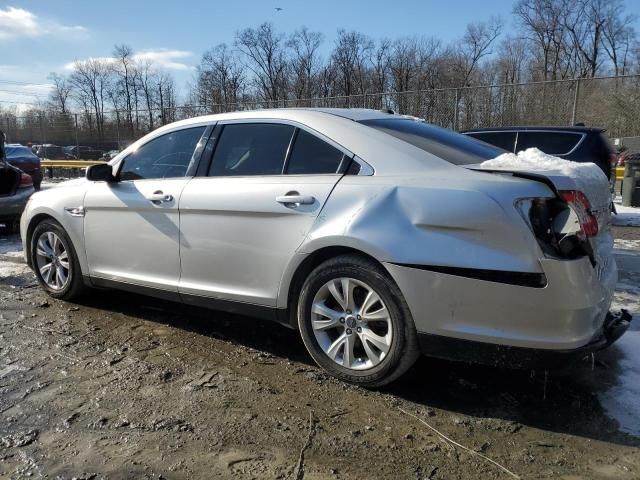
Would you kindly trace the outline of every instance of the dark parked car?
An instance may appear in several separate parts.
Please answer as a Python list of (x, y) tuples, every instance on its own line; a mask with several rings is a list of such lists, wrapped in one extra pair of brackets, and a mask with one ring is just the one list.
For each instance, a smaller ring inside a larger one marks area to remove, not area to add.
[(63, 147), (55, 145), (50, 144), (46, 144), (38, 147), (36, 154), (39, 158), (43, 159), (54, 160), (69, 160), (73, 158), (70, 155), (64, 151)]
[(32, 152), (32, 150), (28, 147), (20, 145), (7, 145), (5, 148), (5, 153), (7, 162), (23, 171), (32, 177), (33, 183), (36, 190), (39, 190), (42, 178), (40, 162), (40, 158)]
[(72, 147), (67, 150), (69, 154), (73, 156), (74, 159), (83, 160), (98, 160), (102, 158), (104, 151), (102, 150), (87, 146)]
[(604, 134), (605, 130), (601, 128), (592, 128), (580, 126), (572, 127), (509, 127), (474, 129), (460, 132), (513, 153), (535, 147), (546, 153), (572, 161), (583, 162), (592, 162), (598, 165), (610, 180), (613, 168), (617, 160), (615, 152)]
[(12, 230), (16, 230), (19, 224), (20, 216), (26, 205), (29, 198), (34, 191), (31, 177), (17, 168), (9, 164), (5, 159), (4, 135), (0, 130), (0, 223), (5, 225)]

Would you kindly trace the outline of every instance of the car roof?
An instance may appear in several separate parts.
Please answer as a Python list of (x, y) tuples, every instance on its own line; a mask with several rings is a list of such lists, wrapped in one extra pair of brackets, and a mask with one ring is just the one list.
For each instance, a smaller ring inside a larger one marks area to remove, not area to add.
[(597, 127), (575, 126), (550, 126), (519, 126), (497, 127), (491, 127), (481, 128), (462, 130), (461, 133), (488, 132), (531, 131), (555, 131), (575, 133), (600, 133), (606, 130), (603, 128)]
[(418, 171), (426, 168), (447, 170), (455, 167), (450, 163), (413, 145), (360, 123), (364, 120), (404, 118), (404, 117), (374, 110), (360, 109), (314, 108), (282, 108), (280, 109), (260, 109), (248, 111), (240, 111), (196, 117), (178, 121), (161, 127), (157, 129), (133, 143), (111, 161), (116, 163), (143, 144), (154, 138), (175, 130), (203, 126), (214, 122), (231, 121), (258, 121), (265, 120), (288, 121), (306, 126), (369, 163), (379, 175), (392, 175)]

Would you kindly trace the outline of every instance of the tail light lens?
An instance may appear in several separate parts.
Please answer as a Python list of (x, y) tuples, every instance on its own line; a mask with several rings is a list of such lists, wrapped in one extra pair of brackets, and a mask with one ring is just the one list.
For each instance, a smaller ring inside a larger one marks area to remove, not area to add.
[(31, 187), (33, 184), (32, 177), (26, 173), (22, 173), (21, 176), (20, 185), (19, 183), (19, 188)]
[(615, 168), (618, 163), (618, 158), (616, 154), (615, 153), (611, 153), (609, 156), (611, 168)]
[(598, 234), (598, 222), (596, 216), (591, 211), (591, 206), (589, 201), (583, 193), (579, 191), (559, 191), (561, 198), (574, 210), (579, 220), (582, 230), (586, 237), (592, 237)]

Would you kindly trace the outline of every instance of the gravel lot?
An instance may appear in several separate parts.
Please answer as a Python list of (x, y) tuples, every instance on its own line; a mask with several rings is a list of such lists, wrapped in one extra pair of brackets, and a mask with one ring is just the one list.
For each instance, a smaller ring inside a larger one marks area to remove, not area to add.
[[(580, 366), (562, 371), (517, 372), (422, 358), (402, 380), (382, 391), (369, 391), (333, 381), (312, 363), (296, 333), (258, 320), (189, 307), (126, 293), (94, 291), (77, 305), (53, 300), (41, 292), (22, 260), (17, 236), (0, 234), (0, 478), (252, 478), (339, 479), (387, 478), (432, 479), (513, 478), (512, 474), (474, 453), (484, 454), (521, 478), (593, 478), (640, 479), (640, 347), (638, 322), (621, 343)], [(640, 228), (616, 228), (617, 246), (623, 269), (616, 302), (637, 312), (640, 292)], [(471, 453), (442, 438), (435, 430), (475, 452)]]

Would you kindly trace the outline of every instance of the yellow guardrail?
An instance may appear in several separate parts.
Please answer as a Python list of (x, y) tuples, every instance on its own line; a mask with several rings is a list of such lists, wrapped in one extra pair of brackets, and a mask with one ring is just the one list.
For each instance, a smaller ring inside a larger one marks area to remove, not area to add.
[(91, 165), (107, 163), (105, 161), (97, 160), (41, 160), (41, 168), (85, 168)]
[(625, 167), (616, 167), (615, 172), (616, 170), (616, 178), (618, 179), (622, 179), (624, 176)]

